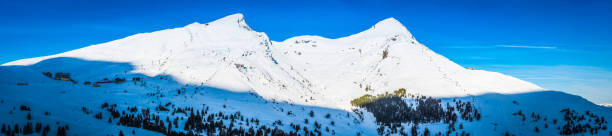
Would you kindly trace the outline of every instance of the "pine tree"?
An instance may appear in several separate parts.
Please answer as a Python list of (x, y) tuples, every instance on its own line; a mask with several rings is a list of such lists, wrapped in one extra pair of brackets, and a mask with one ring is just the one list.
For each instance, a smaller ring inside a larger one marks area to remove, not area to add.
[(311, 117), (314, 117), (314, 112), (311, 110), (309, 113), (310, 118)]
[(173, 122), (174, 123), (174, 127), (177, 128), (178, 128), (178, 117), (176, 117)]
[(417, 125), (416, 124), (412, 126), (411, 131), (412, 136), (418, 136), (417, 127)]
[(35, 131), (34, 130), (32, 126), (32, 123), (28, 122), (25, 126), (24, 124), (23, 133), (24, 135), (31, 134)]
[(48, 125), (47, 124), (43, 130), (42, 136), (46, 136), (50, 130), (50, 126)]
[(16, 125), (15, 123), (13, 131), (15, 132), (13, 133), (19, 133), (20, 131), (19, 132), (20, 129), (17, 123)]
[(66, 136), (67, 134), (66, 133), (66, 129), (63, 127), (58, 127), (57, 132), (57, 136)]
[(42, 124), (40, 123), (36, 123), (35, 128), (36, 133), (40, 133), (42, 130)]
[[(167, 135), (168, 134), (170, 134), (171, 133), (172, 123), (168, 123)], [(168, 122), (169, 122), (169, 121), (168, 120)]]

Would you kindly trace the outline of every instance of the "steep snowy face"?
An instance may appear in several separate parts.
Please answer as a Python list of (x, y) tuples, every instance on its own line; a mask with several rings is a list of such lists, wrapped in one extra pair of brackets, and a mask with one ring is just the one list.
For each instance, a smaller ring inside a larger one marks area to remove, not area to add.
[[(134, 35), (126, 38), (97, 45), (94, 45), (60, 54), (11, 62), (3, 65), (29, 65), (46, 59), (60, 57), (69, 57), (89, 60), (119, 62), (124, 62), (132, 64), (134, 68), (130, 73), (141, 73), (150, 76), (165, 75), (169, 75), (182, 82), (188, 84), (195, 84), (199, 85), (204, 84), (237, 91), (247, 91), (251, 89), (244, 81), (236, 70), (234, 63), (236, 62), (245, 61), (257, 63), (265, 63), (263, 65), (271, 65), (270, 59), (266, 55), (265, 51), (270, 42), (265, 34), (253, 31), (248, 27), (242, 14), (234, 14), (206, 24), (193, 23), (184, 27)], [(102, 77), (89, 77), (92, 78), (104, 78)]]
[(300, 75), (311, 90), (317, 90), (331, 99), (341, 101), (340, 103), (348, 103), (351, 99), (366, 94), (378, 94), (405, 87), (409, 92), (432, 96), (456, 96), (480, 94), (488, 92), (515, 93), (527, 91), (543, 90), (536, 85), (512, 77), (497, 73), (479, 70), (468, 70), (429, 49), (417, 41), (403, 25), (393, 18), (389, 18), (378, 23), (371, 28), (360, 33), (339, 39), (331, 39), (315, 36), (303, 36), (291, 38), (282, 42), (274, 43), (273, 50), (274, 56), (278, 61), (280, 66), (291, 71), (295, 75)]
[[(149, 76), (168, 75), (182, 83), (186, 84), (211, 86), (234, 91), (253, 91), (266, 98), (300, 104), (347, 109), (351, 108), (349, 101), (365, 94), (378, 94), (405, 87), (409, 92), (432, 96), (458, 96), (491, 92), (511, 93), (538, 90), (543, 90), (536, 85), (498, 73), (479, 70), (468, 70), (456, 64), (419, 43), (403, 25), (393, 18), (386, 19), (360, 33), (339, 39), (331, 39), (315, 36), (300, 36), (291, 38), (281, 42), (271, 42), (265, 34), (253, 31), (247, 24), (242, 14), (234, 14), (206, 24), (193, 23), (184, 27), (134, 35), (126, 38), (54, 55), (9, 62), (3, 65), (31, 65), (43, 60), (59, 57), (69, 57), (90, 60), (129, 63), (134, 67), (123, 72), (110, 73), (105, 75), (119, 75), (131, 73), (140, 73)], [(88, 80), (106, 78), (106, 77), (81, 72), (73, 75), (91, 75), (83, 78)], [(54, 72), (71, 72), (55, 68)], [(41, 67), (38, 71), (46, 71), (45, 67)], [(47, 67), (58, 67), (51, 64)]]

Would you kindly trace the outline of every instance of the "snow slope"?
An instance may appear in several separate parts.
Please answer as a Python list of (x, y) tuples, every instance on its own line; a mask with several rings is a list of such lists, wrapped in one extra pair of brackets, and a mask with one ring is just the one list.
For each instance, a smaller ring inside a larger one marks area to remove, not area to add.
[[(241, 92), (253, 91), (268, 99), (275, 99), (300, 104), (349, 109), (349, 101), (364, 94), (377, 94), (401, 88), (407, 88), (409, 92), (432, 96), (460, 96), (480, 94), (489, 92), (514, 93), (544, 90), (536, 85), (500, 73), (478, 70), (468, 70), (429, 49), (417, 41), (403, 25), (393, 18), (386, 19), (360, 33), (339, 39), (331, 39), (315, 36), (298, 36), (279, 42), (270, 41), (266, 34), (250, 30), (242, 14), (234, 14), (206, 24), (194, 23), (181, 28), (170, 29), (149, 33), (138, 34), (121, 39), (49, 56), (19, 60), (3, 64), (3, 66), (22, 65), (31, 65), (51, 58), (66, 57), (97, 61), (128, 63), (135, 68), (128, 73), (137, 73), (149, 76), (168, 75), (185, 84), (204, 85)], [(389, 55), (383, 59), (384, 52)]]
[[(280, 120), (286, 124), (277, 126), (284, 130), (291, 130), (289, 123), (293, 123), (308, 126), (312, 129), (314, 121), (318, 121), (340, 135), (354, 134), (359, 132), (370, 135), (375, 135), (373, 123), (354, 123), (355, 117), (347, 111), (343, 110), (300, 105), (263, 99), (256, 94), (245, 92), (234, 92), (208, 86), (192, 85), (185, 85), (165, 75), (161, 75), (153, 77), (135, 73), (94, 75), (87, 73), (118, 73), (134, 69), (130, 64), (113, 62), (93, 61), (70, 58), (52, 58), (30, 66), (0, 66), (0, 77), (12, 77), (0, 79), (0, 124), (17, 124), (21, 127), (27, 122), (39, 122), (52, 125), (50, 134), (55, 135), (57, 126), (70, 125), (69, 135), (116, 135), (121, 131), (126, 134), (131, 135), (130, 131), (135, 130), (135, 135), (164, 135), (160, 133), (138, 128), (115, 125), (121, 120), (113, 118), (111, 122), (106, 121), (112, 115), (99, 107), (104, 103), (117, 104), (120, 111), (130, 107), (138, 107), (138, 109), (152, 108), (152, 113), (163, 119), (167, 117), (172, 118), (178, 117), (180, 126), (173, 131), (186, 132), (182, 129), (189, 115), (154, 110), (157, 105), (172, 104), (171, 108), (179, 108), (192, 107), (198, 109), (210, 108), (209, 113), (219, 113), (230, 114), (239, 112), (246, 117), (260, 119), (261, 125), (274, 126), (275, 121)], [(85, 81), (92, 81), (92, 77), (123, 77), (129, 79), (133, 77), (140, 77), (142, 82), (134, 82), (130, 81), (120, 84), (101, 84), (101, 88), (81, 84)], [(79, 80), (78, 85), (65, 81), (58, 81), (42, 76), (39, 71), (56, 71), (54, 70), (70, 71), (74, 80)], [(102, 120), (94, 119), (94, 113), (102, 112)], [(21, 104), (30, 107), (30, 111), (19, 110)], [(236, 127), (241, 126), (245, 128), (255, 126), (236, 123)], [(16, 85), (15, 82), (27, 82), (29, 85), (22, 86)], [(315, 111), (315, 117), (309, 117), (308, 111)], [(324, 114), (331, 114), (331, 119), (325, 119)], [(32, 119), (26, 120), (26, 114), (31, 114)], [(310, 123), (300, 122), (306, 119), (311, 119)], [(332, 131), (326, 131), (324, 135), (331, 135)], [(52, 64), (57, 65), (61, 67), (46, 67)], [(87, 108), (89, 113), (85, 113), (81, 108)], [(225, 125), (229, 125), (230, 120), (225, 119)], [(359, 130), (353, 130), (353, 127), (363, 128)], [(335, 125), (329, 125), (330, 121), (334, 121)], [(51, 115), (44, 115), (47, 111)]]

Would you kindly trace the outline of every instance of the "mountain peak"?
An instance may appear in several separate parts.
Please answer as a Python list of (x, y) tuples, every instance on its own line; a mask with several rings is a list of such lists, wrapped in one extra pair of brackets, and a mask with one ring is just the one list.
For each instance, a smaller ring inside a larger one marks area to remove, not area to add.
[(378, 27), (382, 26), (385, 27), (383, 26), (398, 27), (403, 27), (403, 26), (399, 21), (392, 17), (390, 17), (378, 22), (378, 23), (375, 24), (375, 26), (380, 26)]
[(370, 30), (384, 33), (406, 33), (410, 34), (409, 32), (404, 25), (399, 22), (399, 21), (392, 17), (380, 21), (373, 26), (372, 27)]
[(347, 37), (348, 38), (354, 38), (361, 37), (359, 38), (368, 37), (374, 37), (383, 36), (385, 37), (391, 35), (400, 35), (410, 37), (412, 37), (411, 33), (408, 31), (406, 27), (399, 22), (399, 21), (392, 17), (391, 17), (380, 21), (367, 30), (351, 36)]
[(241, 13), (237, 13), (235, 14), (229, 15), (219, 19), (218, 19), (213, 22), (222, 22), (233, 21), (237, 21), (244, 20), (244, 15)]
[(246, 22), (243, 14), (241, 13), (236, 13), (216, 20), (210, 23), (211, 24), (221, 25), (228, 26), (232, 26), (236, 25), (240, 28), (245, 28), (243, 29), (251, 30), (251, 29)]

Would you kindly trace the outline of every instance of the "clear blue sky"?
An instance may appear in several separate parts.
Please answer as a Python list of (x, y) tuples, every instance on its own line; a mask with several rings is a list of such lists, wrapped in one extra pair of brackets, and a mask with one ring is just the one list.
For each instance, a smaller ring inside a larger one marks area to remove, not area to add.
[(547, 88), (564, 91), (583, 96), (597, 103), (612, 103), (612, 7), (612, 0), (561, 0), (541, 1), (517, 0), (501, 1), (497, 0), (453, 1), (338, 1), (334, 0), (320, 1), (175, 1), (168, 2), (156, 1), (142, 1), (106, 0), (104, 1), (0, 1), (0, 63), (25, 58), (55, 54), (140, 33), (184, 26), (193, 22), (205, 23), (235, 13), (244, 13), (248, 23), (254, 30), (267, 33), (272, 40), (281, 41), (290, 37), (302, 35), (318, 35), (331, 38), (337, 38), (363, 31), (382, 19), (393, 17), (403, 23), (420, 42), (463, 66), (496, 71), (515, 76), (535, 83)]

